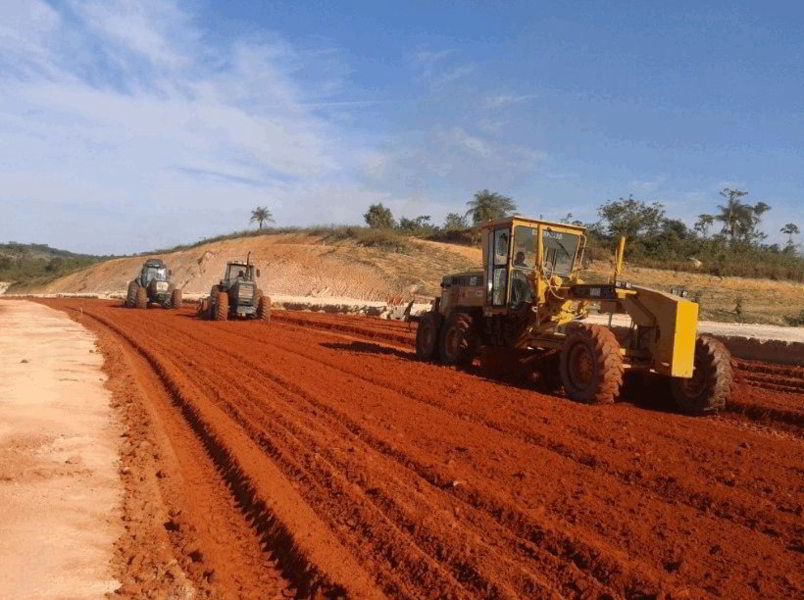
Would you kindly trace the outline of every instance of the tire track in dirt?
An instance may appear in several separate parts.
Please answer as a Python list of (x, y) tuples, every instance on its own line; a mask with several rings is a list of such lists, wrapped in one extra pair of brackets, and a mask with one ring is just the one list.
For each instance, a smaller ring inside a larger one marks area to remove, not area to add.
[[(366, 446), (373, 448), (380, 446), (380, 451), (384, 454), (389, 454), (388, 449), (382, 446), (379, 441), (367, 435), (367, 432), (352, 422), (344, 415), (338, 413), (317, 401), (295, 385), (274, 374), (262, 370), (258, 364), (253, 363), (249, 365), (253, 370), (269, 378), (297, 399), (305, 399), (318, 410), (326, 411), (335, 417), (328, 424), (328, 430), (340, 429), (346, 432), (345, 437), (350, 437), (350, 443), (359, 443), (368, 439)], [(451, 566), (458, 580), (480, 576), (480, 570), (488, 571), (489, 565), (509, 560), (503, 556), (491, 556), (486, 566), (465, 555), (451, 561)], [(524, 559), (531, 558), (539, 552), (545, 556), (540, 557), (555, 569), (556, 563), (555, 556), (540, 550), (529, 541), (517, 535), (500, 530), (497, 535), (510, 538), (505, 542)], [(409, 478), (408, 488), (399, 487), (400, 494), (411, 486), (419, 488), (425, 482), (436, 491), (446, 495), (445, 491), (453, 487), (451, 483), (445, 484), (438, 478), (433, 478), (432, 471), (421, 465), (412, 470), (415, 476), (420, 477), (422, 481), (418, 482)], [(429, 548), (429, 552), (439, 555), (445, 553), (441, 546), (433, 547), (429, 541), (430, 535), (426, 528), (412, 522), (405, 516), (402, 527), (407, 531), (413, 532), (418, 544)], [(371, 497), (381, 501), (383, 508), (398, 516), (401, 512), (397, 502), (392, 498), (393, 494), (383, 493), (380, 488), (373, 486), (364, 490)], [(530, 594), (544, 586), (538, 582), (539, 577), (535, 574), (530, 574), (523, 582), (520, 592)], [(577, 580), (583, 573), (576, 572), (569, 581), (563, 583), (568, 594), (577, 591)], [(456, 509), (450, 507), (448, 503), (441, 502), (439, 506), (433, 505), (433, 509), (448, 515), (449, 521), (453, 520), (453, 514)], [(488, 516), (473, 515), (474, 520), (478, 518), (484, 521), (484, 528), (474, 534), (488, 534), (489, 530), (494, 528)], [(411, 465), (411, 457), (391, 453), (391, 457), (399, 462), (395, 467)], [(248, 362), (247, 357), (236, 355), (239, 362)], [(464, 501), (467, 510), (476, 511), (475, 507)], [(271, 418), (282, 420), (281, 413), (275, 413)], [(373, 475), (368, 475), (364, 478), (371, 481), (377, 478)], [(593, 583), (592, 578), (584, 586), (588, 589)], [(561, 572), (565, 571), (567, 565), (558, 565)], [(293, 411), (292, 404), (288, 404), (284, 409)], [(287, 429), (295, 429), (292, 424), (287, 424)], [(476, 536), (475, 545), (482, 544)], [(326, 452), (325, 448), (319, 446), (319, 451)], [(419, 498), (421, 502), (428, 503), (425, 499)], [(500, 597), (496, 592), (492, 597)], [(597, 587), (604, 585), (598, 582)], [(545, 592), (542, 588), (540, 596)], [(494, 568), (499, 568), (498, 563)], [(486, 579), (491, 577), (487, 574)], [(605, 586), (600, 589), (606, 590)], [(445, 535), (442, 531), (441, 536)]]
[[(289, 543), (297, 554), (279, 552), (279, 566), (301, 596), (316, 590), (338, 594), (345, 576), (334, 563), (349, 563), (353, 572), (369, 575), (355, 597), (384, 594), (393, 597), (495, 598), (516, 597), (625, 598), (794, 597), (802, 591), (798, 570), (801, 548), (801, 438), (741, 429), (722, 419), (693, 419), (622, 404), (604, 409), (581, 406), (458, 371), (411, 361), (393, 330), (346, 321), (346, 331), (326, 324), (328, 331), (276, 319), (272, 324), (199, 322), (183, 312), (121, 310), (101, 302), (53, 301), (58, 307), (80, 306), (139, 347), (170, 394), (170, 409), (222, 473), (218, 476), (240, 506), (263, 502), (262, 524), (282, 529), (282, 536), (261, 539), (270, 551)], [(240, 513), (236, 522), (260, 534), (258, 529)], [(314, 541), (308, 521), (321, 525)], [(373, 341), (344, 343), (344, 335)], [(216, 591), (234, 592), (224, 580)]]
[[(240, 330), (248, 335), (246, 336), (249, 337), (253, 339), (257, 342), (261, 341), (260, 340), (254, 336), (258, 336), (258, 334), (257, 333), (253, 333), (254, 329), (250, 328), (246, 326), (247, 327), (241, 327)], [(276, 336), (271, 336), (273, 343), (273, 338)], [(287, 351), (287, 349), (284, 350)]]
[[(731, 414), (738, 415), (740, 419), (748, 419), (770, 426), (777, 424), (785, 431), (791, 431), (800, 435), (804, 426), (804, 406), (800, 398), (791, 397), (790, 394), (804, 394), (804, 367), (774, 365), (753, 361), (735, 360), (738, 380), (744, 383), (736, 398), (722, 414), (727, 415)], [(277, 312), (276, 320), (284, 324), (346, 334), (358, 340), (372, 340), (407, 349), (411, 347), (415, 339), (415, 328), (411, 329), (410, 324), (367, 317), (344, 317), (348, 321), (340, 322), (337, 316), (323, 314), (303, 313), (287, 316)], [(753, 394), (745, 390), (746, 385), (772, 393)], [(750, 402), (743, 401), (742, 396), (750, 398)], [(771, 392), (784, 392), (777, 395)]]
[[(776, 531), (778, 523), (765, 523), (752, 508), (754, 503), (767, 501), (760, 489), (755, 492), (759, 497), (749, 497), (740, 505), (734, 505), (731, 501), (732, 491), (714, 496), (709, 491), (712, 478), (710, 474), (692, 489), (679, 483), (679, 478), (690, 475), (687, 471), (664, 472), (660, 478), (653, 480), (644, 480), (639, 469), (629, 463), (624, 467), (619, 467), (602, 458), (599, 444), (607, 441), (584, 432), (582, 428), (575, 426), (571, 428), (582, 439), (576, 439), (572, 445), (563, 444), (515, 424), (506, 424), (471, 414), (459, 412), (450, 412), (456, 417), (469, 420), (500, 432), (514, 436), (527, 443), (539, 446), (591, 469), (602, 470), (629, 485), (639, 485), (667, 502), (674, 504), (679, 501), (697, 510), (707, 510), (730, 520), (738, 516), (737, 522), (749, 527)], [(345, 368), (335, 362), (312, 357), (298, 350), (280, 346), (284, 352), (292, 352), (312, 360), (316, 360), (348, 375), (359, 377), (371, 383), (389, 387), (413, 400), (449, 411), (441, 402), (425, 395), (410, 392), (406, 386), (366, 375), (362, 366), (360, 370)], [(639, 449), (632, 446), (623, 449), (623, 453), (630, 458), (639, 453)], [(605, 452), (610, 455), (613, 447), (608, 443)], [(586, 452), (578, 452), (577, 446), (586, 446)], [(261, 341), (251, 333), (246, 336)], [(591, 446), (583, 441), (596, 443)]]
[[(291, 498), (282, 498), (282, 487), (287, 488), (285, 480), (263, 476), (258, 470), (249, 470), (250, 476), (225, 442), (234, 441), (243, 434), (233, 431), (212, 411), (206, 410), (198, 390), (184, 375), (173, 371), (164, 357), (172, 355), (170, 350), (154, 351), (153, 340), (143, 341), (130, 333), (138, 328), (137, 322), (128, 323), (123, 327), (108, 316), (86, 309), (83, 313), (96, 320), (128, 343), (148, 362), (203, 448), (230, 492), (243, 517), (257, 536), (261, 543), (275, 558), (282, 573), (296, 588), (290, 588), (291, 596), (303, 598), (312, 597), (339, 598), (348, 592), (355, 597), (378, 597), (361, 571), (346, 555), (330, 559), (328, 550), (313, 546), (311, 553), (309, 540), (325, 542), (331, 537), (329, 531), (321, 528), (319, 522), (304, 515), (303, 504), (293, 497), (295, 493), (290, 491)], [(263, 597), (264, 589), (258, 584), (254, 597)], [(193, 550), (191, 559), (195, 562), (201, 560), (201, 554)], [(145, 330), (145, 337), (153, 337), (153, 331)], [(242, 462), (248, 465), (250, 457), (245, 456)], [(239, 454), (247, 454), (240, 445)], [(227, 431), (230, 435), (221, 435), (220, 430)], [(272, 494), (261, 494), (269, 488)], [(287, 525), (296, 525), (292, 532)], [(285, 513), (281, 519), (277, 512)], [(317, 560), (311, 563), (310, 555)]]

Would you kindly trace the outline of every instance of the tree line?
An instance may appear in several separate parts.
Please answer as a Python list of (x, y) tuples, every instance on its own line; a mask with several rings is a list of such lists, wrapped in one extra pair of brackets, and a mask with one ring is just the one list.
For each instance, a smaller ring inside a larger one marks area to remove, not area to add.
[[(794, 238), (801, 233), (796, 223), (783, 225), (780, 232), (788, 236), (787, 244), (780, 248), (778, 244), (762, 245), (767, 236), (760, 228), (762, 215), (772, 208), (762, 201), (752, 205), (741, 200), (749, 194), (739, 189), (725, 188), (719, 192), (724, 203), (717, 206), (718, 212), (714, 214), (700, 214), (692, 229), (679, 219), (667, 218), (664, 204), (657, 202), (647, 203), (630, 196), (607, 201), (598, 207), (599, 220), (591, 224), (573, 219), (571, 212), (560, 221), (584, 226), (594, 235), (600, 238), (618, 238), (624, 234), (632, 242), (651, 239), (671, 245), (673, 241), (694, 237), (727, 241), (733, 245), (753, 245), (763, 247), (769, 251), (795, 253), (797, 248)], [(510, 197), (484, 189), (477, 192), (467, 203), (469, 207), (465, 213), (450, 212), (441, 227), (433, 224), (428, 214), (411, 218), (403, 217), (397, 221), (390, 210), (381, 203), (370, 205), (363, 217), (369, 227), (379, 229), (395, 229), (404, 231), (425, 233), (439, 231), (466, 230), (486, 222), (512, 215), (517, 211), (517, 206)], [(717, 222), (721, 225), (719, 232), (709, 234)]]

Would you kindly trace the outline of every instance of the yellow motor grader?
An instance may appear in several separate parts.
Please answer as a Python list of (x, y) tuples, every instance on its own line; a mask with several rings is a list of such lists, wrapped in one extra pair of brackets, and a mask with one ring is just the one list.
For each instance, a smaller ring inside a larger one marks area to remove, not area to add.
[[(441, 283), (442, 291), (430, 310), (419, 317), (415, 351), (420, 359), (466, 366), (482, 351), (484, 356), (503, 355), (529, 359), (554, 373), (545, 373), (546, 379), (557, 374), (569, 398), (587, 403), (610, 403), (618, 399), (626, 370), (637, 370), (666, 377), (678, 407), (688, 414), (708, 414), (724, 408), (733, 388), (733, 374), (730, 354), (721, 342), (707, 335), (697, 336), (698, 304), (678, 295), (646, 288), (619, 280), (623, 262), (624, 238), (619, 241), (613, 278), (607, 283), (585, 283), (578, 277), (587, 236), (583, 227), (515, 216), (482, 225), (483, 269), (444, 276)], [(618, 334), (610, 327), (613, 315), (628, 314), (631, 327), (623, 327)], [(582, 322), (595, 306), (610, 326)]]

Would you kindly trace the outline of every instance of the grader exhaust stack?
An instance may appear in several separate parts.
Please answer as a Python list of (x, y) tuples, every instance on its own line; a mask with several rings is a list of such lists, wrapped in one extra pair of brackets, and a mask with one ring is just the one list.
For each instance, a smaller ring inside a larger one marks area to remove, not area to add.
[[(445, 276), (432, 310), (421, 316), (415, 346), (419, 358), (457, 365), (470, 363), (483, 347), (486, 354), (515, 352), (522, 358), (537, 358), (542, 367), (559, 371), (565, 392), (575, 400), (600, 403), (614, 402), (620, 394), (625, 370), (638, 370), (666, 378), (680, 409), (691, 414), (707, 414), (723, 408), (731, 393), (733, 378), (729, 353), (719, 341), (707, 336), (697, 336), (698, 305), (681, 297), (620, 281), (626, 238), (619, 238), (613, 280), (607, 283), (584, 283), (577, 274), (586, 239), (584, 227), (516, 217), (490, 222), (483, 226), (483, 269)], [(630, 316), (631, 328), (618, 337), (610, 327), (580, 322), (594, 305), (604, 315), (624, 314)]]

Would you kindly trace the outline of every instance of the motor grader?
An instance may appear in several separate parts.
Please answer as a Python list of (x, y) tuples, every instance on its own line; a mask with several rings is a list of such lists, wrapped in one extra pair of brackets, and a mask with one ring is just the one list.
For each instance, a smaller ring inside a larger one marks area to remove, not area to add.
[[(698, 305), (687, 298), (621, 281), (625, 238), (620, 240), (612, 279), (606, 283), (586, 283), (578, 276), (586, 243), (584, 227), (515, 216), (482, 225), (483, 269), (444, 276), (441, 283), (442, 292), (429, 311), (420, 316), (416, 339), (417, 357), (450, 365), (468, 366), (481, 352), (484, 357), (502, 356), (531, 365), (539, 365), (545, 380), (559, 380), (570, 399), (590, 403), (610, 403), (618, 399), (626, 371), (638, 371), (666, 378), (679, 409), (690, 414), (709, 414), (724, 407), (732, 391), (733, 379), (730, 354), (723, 344), (710, 336), (697, 336)], [(611, 326), (613, 315), (629, 315), (631, 325), (616, 332)], [(595, 306), (608, 325), (581, 322)]]
[(182, 290), (169, 280), (172, 273), (161, 259), (148, 259), (143, 264), (137, 277), (129, 283), (125, 304), (129, 308), (147, 308), (149, 303), (158, 304), (164, 308), (179, 308), (182, 303)]
[(227, 263), (223, 279), (217, 284), (212, 287), (209, 297), (201, 301), (198, 310), (199, 316), (215, 320), (226, 320), (230, 318), (244, 317), (252, 319), (269, 320), (271, 303), (270, 298), (264, 295), (261, 289), (257, 285), (256, 280), (260, 275), (260, 270), (250, 263), (250, 252), (245, 262), (233, 261)]

